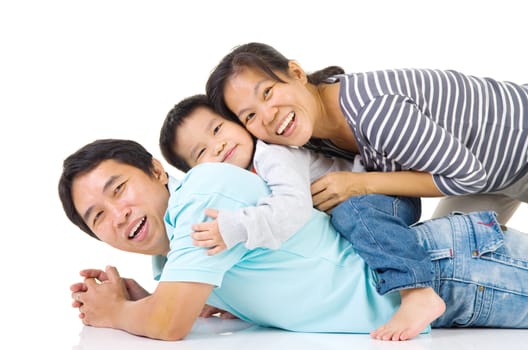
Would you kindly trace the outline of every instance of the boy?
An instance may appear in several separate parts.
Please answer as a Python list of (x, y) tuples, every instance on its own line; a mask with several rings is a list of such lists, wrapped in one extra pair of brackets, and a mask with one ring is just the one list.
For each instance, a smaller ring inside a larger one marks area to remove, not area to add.
[[(243, 208), (236, 211), (219, 211), (208, 207), (206, 214), (215, 220), (193, 225), (193, 238), (197, 246), (208, 248), (208, 254), (215, 254), (242, 241), (249, 248), (263, 247), (276, 249), (308, 221), (312, 213), (310, 183), (327, 172), (340, 171), (364, 171), (357, 155), (353, 164), (341, 158), (332, 158), (301, 148), (267, 144), (259, 140), (255, 141), (244, 127), (216, 113), (205, 95), (196, 95), (179, 102), (167, 115), (160, 132), (160, 147), (163, 155), (170, 164), (184, 171), (202, 163), (211, 162), (226, 162), (247, 169), (253, 169), (270, 187), (271, 195), (261, 199), (256, 206)], [(377, 289), (380, 294), (396, 291), (400, 292), (402, 299), (401, 307), (389, 322), (372, 333), (375, 338), (393, 337), (402, 338), (401, 334), (417, 334), (445, 311), (445, 304), (432, 289), (432, 266), (426, 253), (419, 245), (412, 230), (407, 226), (417, 221), (419, 214), (415, 209), (420, 206), (418, 199), (377, 195), (350, 197), (332, 211), (332, 223), (345, 238), (350, 241), (358, 253), (378, 274)], [(369, 217), (362, 221), (358, 217)]]

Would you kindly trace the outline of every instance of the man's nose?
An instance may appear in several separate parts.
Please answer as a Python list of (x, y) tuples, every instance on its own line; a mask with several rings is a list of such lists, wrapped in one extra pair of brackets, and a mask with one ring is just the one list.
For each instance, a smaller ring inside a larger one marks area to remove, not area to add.
[(117, 205), (112, 207), (111, 211), (114, 219), (114, 223), (116, 227), (119, 227), (127, 223), (129, 219), (130, 215), (131, 212), (130, 207), (122, 205)]

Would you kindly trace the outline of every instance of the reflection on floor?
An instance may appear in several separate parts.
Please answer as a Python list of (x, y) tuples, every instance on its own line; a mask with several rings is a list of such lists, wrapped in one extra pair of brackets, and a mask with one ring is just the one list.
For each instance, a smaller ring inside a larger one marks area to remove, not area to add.
[(433, 329), (432, 334), (422, 335), (410, 341), (402, 342), (387, 342), (371, 340), (368, 335), (358, 334), (331, 334), (297, 333), (259, 327), (237, 320), (223, 320), (216, 318), (199, 319), (186, 339), (178, 342), (159, 341), (135, 336), (117, 330), (88, 327), (82, 327), (79, 337), (79, 342), (73, 346), (73, 350), (113, 350), (117, 349), (138, 350), (178, 349), (193, 350), (204, 350), (209, 349), (222, 350), (245, 349), (258, 350), (262, 349), (315, 350), (351, 349), (364, 350), (389, 350), (393, 349), (404, 350), (428, 350), (463, 349), (494, 350), (502, 348), (518, 348), (522, 344), (528, 344), (528, 330), (490, 329)]

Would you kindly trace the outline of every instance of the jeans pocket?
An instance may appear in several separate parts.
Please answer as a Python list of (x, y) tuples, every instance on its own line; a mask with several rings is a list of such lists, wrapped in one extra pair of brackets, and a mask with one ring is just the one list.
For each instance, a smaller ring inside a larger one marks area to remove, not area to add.
[(437, 319), (432, 324), (433, 327), (471, 327), (478, 318), (483, 304), (483, 292), (480, 286), (473, 284), (469, 284), (452, 280), (442, 282), (438, 293), (446, 302), (447, 306), (446, 311)]
[(473, 213), (468, 216), (473, 226), (475, 244), (471, 253), (473, 257), (482, 257), (496, 251), (498, 249), (503, 246), (504, 240), (504, 236), (499, 223), (496, 218), (496, 214), (493, 212), (479, 212), (477, 213)]

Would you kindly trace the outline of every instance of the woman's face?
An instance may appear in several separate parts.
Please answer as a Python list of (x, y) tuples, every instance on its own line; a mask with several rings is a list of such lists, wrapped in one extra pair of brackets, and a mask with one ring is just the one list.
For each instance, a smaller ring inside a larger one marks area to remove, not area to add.
[(308, 88), (306, 76), (300, 67), (292, 61), (290, 65), (290, 76), (276, 72), (279, 77), (286, 82), (282, 83), (274, 80), (259, 70), (248, 67), (244, 68), (227, 80), (224, 91), (225, 101), (229, 109), (235, 113), (251, 134), (260, 139), (270, 143), (287, 145), (302, 146), (312, 137), (315, 118), (318, 118), (316, 100)]

